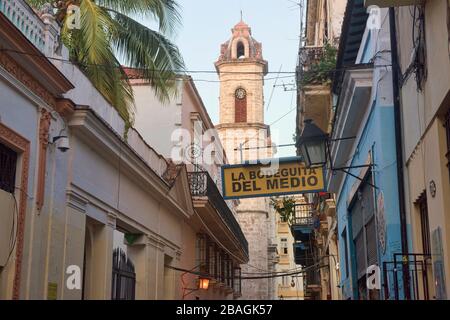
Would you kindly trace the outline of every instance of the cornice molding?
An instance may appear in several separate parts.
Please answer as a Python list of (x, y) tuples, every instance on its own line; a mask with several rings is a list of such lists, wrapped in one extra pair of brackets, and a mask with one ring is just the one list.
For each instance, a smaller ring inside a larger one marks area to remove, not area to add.
[(12, 58), (4, 52), (0, 51), (0, 66), (6, 70), (9, 73), (16, 79), (24, 85), (31, 91), (53, 108), (57, 107), (56, 106), (56, 100), (54, 96), (43, 86), (34, 78), (21, 66)]
[(170, 196), (170, 187), (167, 182), (154, 171), (132, 148), (97, 116), (89, 109), (77, 109), (74, 113), (69, 122), (73, 134), (81, 139), (86, 143), (96, 148), (96, 150), (101, 151), (111, 159), (115, 158), (120, 159), (122, 173), (126, 173), (133, 178), (135, 182), (142, 185), (143, 190), (146, 190), (154, 198), (158, 201), (165, 204), (170, 210), (184, 218), (189, 218), (189, 214)]
[[(23, 33), (18, 30), (3, 14), (0, 14), (0, 42), (2, 43), (2, 47), (14, 50), (20, 53), (11, 53), (9, 57), (16, 56), (18, 62), (20, 58), (20, 68), (22, 69), (30, 70), (30, 72), (26, 72), (28, 76), (34, 75), (34, 76), (38, 75), (40, 78), (38, 82), (41, 82), (43, 86), (55, 96), (59, 96), (74, 88), (73, 84), (59, 71), (57, 67), (46, 58), (39, 49), (28, 40)], [(1, 55), (6, 55), (5, 52), (1, 52)], [(21, 54), (22, 51), (28, 54)]]

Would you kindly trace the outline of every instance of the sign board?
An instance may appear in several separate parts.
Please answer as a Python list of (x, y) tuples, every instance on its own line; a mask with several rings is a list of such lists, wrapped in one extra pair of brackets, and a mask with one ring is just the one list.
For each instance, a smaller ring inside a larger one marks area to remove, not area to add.
[[(222, 187), (224, 199), (251, 198), (295, 194), (321, 192), (325, 190), (325, 176), (323, 168), (306, 168), (299, 158), (282, 158), (275, 161), (277, 166), (259, 163), (253, 164), (248, 163), (237, 165), (226, 165), (222, 167)], [(276, 170), (271, 168), (276, 166)]]

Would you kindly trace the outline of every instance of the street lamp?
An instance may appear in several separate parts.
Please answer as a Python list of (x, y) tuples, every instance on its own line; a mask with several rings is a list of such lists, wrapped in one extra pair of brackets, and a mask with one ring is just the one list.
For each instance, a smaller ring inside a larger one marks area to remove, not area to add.
[(329, 136), (324, 132), (316, 125), (312, 122), (313, 121), (309, 119), (305, 121), (305, 125), (301, 135), (296, 142), (296, 146), (299, 150), (304, 162), (305, 162), (306, 167), (324, 167), (327, 163), (328, 146)]
[(210, 279), (206, 278), (199, 278), (199, 289), (206, 290), (208, 290), (210, 281)]
[[(300, 137), (297, 138), (296, 142), (296, 146), (307, 168), (316, 167), (325, 167), (329, 161), (331, 172), (337, 171), (341, 171), (363, 182), (362, 178), (348, 171), (349, 169), (373, 167), (373, 164), (360, 165), (334, 168), (330, 153), (330, 143), (335, 141), (350, 140), (357, 138), (355, 137), (345, 137), (334, 139), (330, 139), (330, 136), (313, 123), (311, 119), (304, 120), (305, 125)], [(367, 181), (365, 182), (376, 189), (378, 189), (376, 186)]]

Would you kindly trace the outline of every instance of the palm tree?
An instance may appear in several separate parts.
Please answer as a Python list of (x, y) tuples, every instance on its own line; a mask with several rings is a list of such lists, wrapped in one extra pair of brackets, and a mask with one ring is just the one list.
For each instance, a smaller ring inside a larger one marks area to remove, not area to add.
[[(53, 6), (58, 21), (62, 26), (61, 36), (63, 44), (70, 50), (70, 59), (78, 64), (94, 85), (117, 110), (127, 123), (131, 125), (133, 121), (133, 90), (117, 57), (121, 58), (128, 67), (139, 69), (139, 75), (151, 83), (158, 98), (164, 103), (176, 94), (175, 71), (184, 69), (184, 63), (178, 48), (167, 38), (173, 33), (180, 22), (179, 8), (175, 0), (64, 0), (55, 2)], [(80, 29), (70, 29), (66, 23), (68, 17), (67, 8), (71, 5), (79, 6), (81, 18)], [(159, 24), (159, 31), (151, 30), (130, 17), (150, 18), (156, 19)], [(51, 0), (27, 0), (33, 7), (40, 8)]]

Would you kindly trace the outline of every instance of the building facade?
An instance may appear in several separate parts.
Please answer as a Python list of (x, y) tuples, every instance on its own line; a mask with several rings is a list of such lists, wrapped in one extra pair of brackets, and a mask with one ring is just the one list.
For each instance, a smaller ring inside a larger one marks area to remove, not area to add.
[[(303, 38), (300, 43), (297, 66), (297, 100), (296, 137), (300, 136), (304, 128), (305, 120), (310, 120), (327, 134), (331, 133), (334, 115), (332, 85), (331, 81), (336, 60), (336, 54), (340, 39), (343, 20), (347, 1), (330, 1), (307, 1), (305, 5), (306, 11), (304, 12), (305, 22), (301, 22)], [(310, 232), (308, 246), (297, 244), (298, 259), (307, 255), (311, 257), (308, 261), (310, 265), (305, 277), (305, 299), (331, 299), (335, 300), (340, 298), (339, 282), (340, 284), (339, 255), (337, 232), (337, 218), (335, 208), (335, 198), (332, 193), (306, 194), (306, 203), (301, 211), (300, 215), (304, 215), (305, 209), (309, 218), (296, 220), (300, 223), (293, 228)], [(327, 65), (329, 70), (320, 70), (319, 65)], [(319, 72), (324, 73), (322, 77), (315, 76)], [(321, 267), (324, 262), (329, 267)]]
[[(227, 157), (231, 164), (241, 163), (246, 161), (271, 158), (271, 148), (257, 148), (271, 146), (269, 127), (264, 124), (264, 98), (263, 93), (264, 77), (268, 69), (268, 63), (262, 57), (262, 45), (252, 37), (251, 28), (241, 20), (232, 30), (231, 39), (222, 45), (219, 59), (215, 64), (220, 81), (220, 120), (217, 129)], [(268, 272), (274, 271), (274, 258), (276, 246), (273, 242), (275, 231), (274, 222), (275, 224), (274, 214), (270, 207), (267, 199), (241, 199), (237, 209), (237, 218), (249, 243), (249, 264), (242, 269), (243, 273)], [(273, 295), (273, 281), (265, 279), (244, 280), (242, 291), (243, 299), (270, 299)]]
[[(295, 264), (294, 248), (295, 240), (291, 231), (291, 221), (276, 213), (276, 237), (278, 256), (278, 262), (275, 269), (277, 273), (282, 273), (286, 274), (300, 272), (302, 267), (303, 266)], [(302, 274), (294, 274), (291, 276), (276, 277), (275, 289), (276, 291), (275, 298), (281, 300), (304, 300), (304, 286)], [(286, 198), (293, 200), (295, 204), (301, 205), (306, 202), (306, 201), (302, 195)], [(276, 198), (275, 201), (279, 202), (279, 206), (283, 206), (283, 198)]]
[[(180, 258), (180, 265), (185, 269), (203, 273), (210, 278), (210, 290), (190, 293), (185, 292), (185, 299), (231, 299), (240, 297), (240, 265), (248, 262), (248, 243), (236, 219), (236, 201), (223, 200), (220, 167), (227, 162), (219, 137), (209, 116), (192, 78), (185, 76), (180, 76), (178, 81), (179, 93), (173, 100), (164, 104), (157, 100), (151, 85), (132, 70), (127, 71), (133, 88), (136, 104), (136, 128), (145, 140), (174, 164), (184, 165), (188, 173), (188, 180), (196, 217), (185, 231), (186, 235), (185, 243), (187, 248)], [(194, 288), (198, 277), (186, 273), (182, 278), (186, 288)]]
[(419, 3), (399, 3), (395, 1), (388, 1), (389, 5), (395, 6), (396, 36), (400, 73), (400, 100), (402, 120), (403, 145), (406, 204), (410, 226), (409, 260), (415, 257), (424, 262), (426, 269), (420, 272), (423, 280), (416, 286), (417, 292), (410, 296), (414, 299), (449, 299), (450, 277), (450, 189), (449, 170), (450, 130), (450, 60), (449, 47), (450, 21), (448, 1), (438, 0)]
[[(329, 180), (329, 189), (336, 193), (338, 224), (342, 297), (346, 299), (401, 299), (406, 298), (404, 293), (407, 289), (405, 280), (414, 270), (401, 259), (407, 239), (401, 227), (410, 228), (406, 225), (402, 227), (399, 185), (398, 158), (396, 138), (395, 106), (394, 102), (389, 15), (386, 9), (379, 10), (380, 25), (372, 29), (363, 1), (348, 1), (339, 50), (337, 69), (341, 70), (335, 76), (333, 89), (337, 97), (336, 115), (332, 133), (331, 160), (335, 169)], [(373, 274), (380, 277), (380, 285), (370, 285)]]
[[(0, 134), (1, 184), (0, 199), (2, 225), (0, 248), (0, 299), (191, 299), (232, 298), (240, 285), (240, 275), (235, 272), (240, 264), (247, 261), (246, 241), (238, 224), (209, 175), (204, 174), (196, 180), (198, 188), (193, 188), (193, 179), (185, 165), (175, 165), (153, 149), (134, 128), (126, 129), (125, 123), (116, 111), (94, 87), (78, 67), (69, 62), (67, 50), (63, 47), (58, 49), (59, 28), (49, 11), (36, 12), (23, 1), (1, 0), (0, 5), (0, 34), (2, 45), (0, 73)], [(216, 260), (210, 265), (203, 261), (198, 248), (210, 238), (200, 236), (205, 224), (210, 228), (209, 235), (220, 235), (212, 243), (222, 243), (214, 252)], [(202, 261), (202, 276), (221, 285), (221, 289), (187, 290), (199, 287), (199, 277), (188, 273), (198, 261)], [(57, 59), (42, 59), (41, 54)]]

